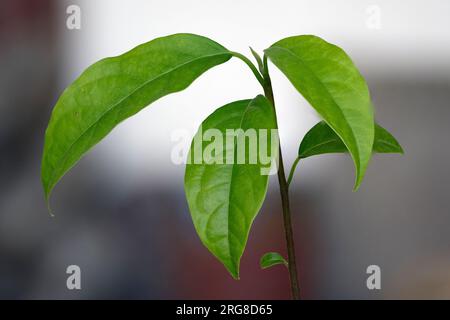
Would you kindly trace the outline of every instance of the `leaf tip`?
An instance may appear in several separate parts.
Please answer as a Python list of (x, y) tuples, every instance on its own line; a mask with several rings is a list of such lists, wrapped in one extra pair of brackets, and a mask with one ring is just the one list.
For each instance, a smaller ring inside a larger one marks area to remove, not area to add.
[(239, 270), (240, 262), (240, 258), (237, 260), (227, 258), (225, 259), (222, 258), (213, 253), (219, 260), (224, 266), (225, 268), (235, 281), (236, 280), (240, 280), (240, 274)]
[(52, 209), (51, 210), (50, 199), (50, 191), (47, 191), (44, 187), (44, 195), (47, 208), (48, 213), (51, 218), (54, 218), (55, 216)]
[(227, 266), (228, 271), (234, 280), (240, 280), (239, 267), (235, 268), (228, 268)]
[(47, 209), (50, 217), (52, 218), (56, 217), (55, 216), (50, 206), (50, 204), (47, 200)]
[(359, 168), (357, 168), (356, 172), (356, 176), (354, 185), (352, 191), (354, 192), (358, 191), (362, 182), (364, 175), (365, 174), (361, 174), (361, 172)]
[(51, 208), (50, 201), (50, 197), (52, 189), (52, 187), (43, 179), (42, 178), (42, 182), (44, 194), (44, 199), (46, 204), (47, 210), (51, 218), (55, 217)]

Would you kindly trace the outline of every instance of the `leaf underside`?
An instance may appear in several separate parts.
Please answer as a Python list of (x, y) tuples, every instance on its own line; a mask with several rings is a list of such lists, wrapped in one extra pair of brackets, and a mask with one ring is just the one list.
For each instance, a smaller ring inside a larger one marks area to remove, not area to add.
[(337, 134), (346, 146), (352, 157), (355, 165), (356, 173), (354, 189), (358, 188), (362, 180), (372, 153), (372, 148), (374, 136), (374, 125), (373, 110), (368, 89), (365, 81), (349, 57), (342, 49), (315, 36), (305, 35), (286, 38), (277, 42), (264, 51), (268, 57), (287, 77), (294, 86)]
[[(237, 155), (236, 138), (232, 145), (224, 145), (223, 164), (214, 163), (210, 164), (205, 163), (199, 164), (191, 163), (186, 165), (185, 180), (185, 191), (195, 228), (203, 244), (222, 262), (233, 277), (239, 279), (239, 265), (247, 240), (251, 225), (261, 206), (266, 194), (268, 183), (268, 175), (261, 175), (261, 168), (266, 167), (258, 158), (258, 162), (254, 164), (249, 164), (247, 151), (245, 164), (231, 164), (226, 162), (226, 153), (233, 152)], [(218, 109), (205, 120), (193, 140), (188, 158), (192, 163), (197, 154), (202, 154), (210, 143), (195, 144), (196, 139), (208, 129), (217, 129), (226, 137), (226, 129), (276, 129), (276, 123), (273, 107), (267, 99), (261, 95), (252, 100), (245, 100), (233, 102)], [(212, 158), (204, 154), (204, 162), (208, 162)], [(268, 150), (268, 155), (272, 158), (272, 153)]]
[[(332, 153), (344, 153), (349, 151), (338, 135), (323, 121), (321, 121), (312, 128), (308, 132), (304, 137), (300, 145), (298, 153), (298, 158), (307, 158), (316, 155)], [(398, 142), (388, 131), (377, 124), (375, 124), (375, 132), (373, 148), (373, 153), (403, 153), (403, 149)]]
[(231, 55), (229, 51), (217, 43), (207, 38), (191, 34), (177, 34), (159, 38), (143, 44), (119, 56), (103, 59), (88, 68), (62, 93), (53, 111), (46, 131), (41, 173), (42, 182), (47, 200), (54, 186), (67, 171), (93, 146), (108, 134), (117, 124), (136, 113), (154, 101), (168, 94), (183, 90), (205, 71), (230, 59)]
[(287, 262), (279, 253), (275, 252), (268, 252), (261, 257), (260, 262), (260, 266), (263, 270), (264, 269), (271, 267), (275, 265), (284, 264), (287, 268), (288, 264)]

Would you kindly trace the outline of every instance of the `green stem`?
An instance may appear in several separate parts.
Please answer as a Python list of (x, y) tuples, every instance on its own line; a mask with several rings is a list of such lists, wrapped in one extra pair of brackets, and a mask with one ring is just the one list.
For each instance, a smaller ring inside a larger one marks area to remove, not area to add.
[(288, 178), (287, 182), (288, 186), (291, 184), (296, 168), (301, 158), (299, 157), (298, 156), (292, 165)]
[[(286, 180), (281, 148), (281, 144), (280, 143), (278, 158), (279, 156), (278, 173), (278, 177), (283, 213), (283, 217), (285, 236), (288, 254), (288, 266), (291, 290), (292, 298), (296, 300), (300, 299), (299, 287), (295, 253), (295, 249), (289, 202), (288, 182)], [(236, 52), (232, 52), (232, 55), (240, 59), (248, 65), (263, 88), (266, 98), (271, 102), (274, 109), (276, 125), (278, 129), (277, 117), (273, 92), (267, 64), (267, 57), (264, 55), (262, 69), (260, 73), (252, 62), (242, 54)], [(290, 180), (292, 180), (293, 173), (291, 169)], [(295, 165), (299, 162), (297, 159)]]
[[(301, 298), (300, 297), (298, 278), (295, 253), (295, 249), (293, 232), (290, 209), (288, 184), (286, 180), (282, 155), (281, 144), (279, 145), (279, 155), (278, 178), (280, 189), (283, 213), (283, 217), (285, 236), (288, 254), (288, 266), (291, 289), (292, 298), (296, 300)], [(276, 119), (276, 111), (274, 97), (266, 59), (264, 58), (264, 90), (266, 98), (273, 104)]]
[(237, 52), (231, 52), (232, 55), (238, 58), (248, 65), (251, 70), (261, 85), (262, 86), (264, 87), (264, 80), (263, 78), (255, 66), (248, 58), (241, 54)]

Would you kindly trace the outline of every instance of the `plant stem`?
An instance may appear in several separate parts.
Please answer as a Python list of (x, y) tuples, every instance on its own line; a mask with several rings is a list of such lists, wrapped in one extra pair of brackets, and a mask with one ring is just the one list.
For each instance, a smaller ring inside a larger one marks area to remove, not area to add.
[[(296, 300), (300, 299), (299, 287), (295, 254), (295, 249), (293, 233), (290, 210), (288, 184), (286, 180), (281, 148), (281, 144), (280, 143), (279, 150), (278, 180), (279, 181), (280, 191), (282, 204), (284, 227), (288, 256), (288, 266), (290, 281), (292, 298)], [(271, 102), (274, 108), (276, 119), (276, 111), (272, 87), (267, 65), (267, 61), (265, 57), (264, 62), (264, 83), (263, 87), (266, 98)]]
[(251, 69), (251, 70), (260, 84), (264, 87), (264, 80), (262, 76), (252, 62), (245, 56), (237, 52), (231, 52), (231, 53), (233, 56), (238, 58), (248, 65), (247, 66)]
[[(289, 197), (288, 183), (286, 180), (281, 148), (281, 143), (279, 149), (278, 179), (279, 183), (282, 204), (284, 228), (288, 255), (288, 266), (291, 290), (292, 298), (296, 300), (300, 299), (299, 287), (295, 254), (295, 249), (293, 233), (290, 210)], [(278, 125), (274, 97), (267, 62), (267, 57), (264, 56), (263, 61), (263, 65), (258, 61), (260, 68), (260, 72), (248, 58), (241, 54), (236, 52), (232, 52), (232, 55), (242, 60), (251, 70), (263, 88), (266, 98), (271, 102), (274, 109), (276, 125), (278, 129)], [(291, 170), (289, 182), (292, 179), (293, 172)], [(297, 164), (299, 159), (297, 159), (293, 167)]]

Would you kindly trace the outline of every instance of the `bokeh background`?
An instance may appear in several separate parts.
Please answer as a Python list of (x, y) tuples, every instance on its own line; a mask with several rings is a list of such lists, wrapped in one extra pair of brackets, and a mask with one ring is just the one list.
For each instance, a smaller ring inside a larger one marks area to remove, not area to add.
[[(85, 157), (58, 185), (52, 197), (53, 219), (48, 214), (39, 178), (44, 133), (52, 108), (61, 92), (88, 66), (103, 57), (117, 55), (153, 38), (177, 32), (190, 32), (208, 36), (230, 49), (249, 55), (248, 45), (260, 51), (283, 37), (299, 34), (316, 34), (342, 47), (350, 54), (368, 82), (379, 122), (396, 136), (405, 149), (405, 155), (376, 155), (371, 162), (364, 182), (358, 192), (352, 192), (353, 168), (349, 156), (333, 155), (312, 158), (301, 163), (291, 189), (292, 207), (302, 294), (306, 299), (331, 299), (450, 298), (450, 155), (448, 139), (450, 135), (450, 1), (413, 1), (371, 0), (249, 1), (43, 0), (1, 0), (0, 9), (0, 298), (9, 299), (219, 299), (289, 299), (287, 272), (282, 266), (260, 271), (257, 261), (265, 251), (285, 252), (277, 179), (273, 176), (265, 203), (253, 226), (241, 265), (241, 280), (236, 282), (202, 245), (193, 228), (183, 190), (184, 166), (171, 162), (174, 131), (184, 130), (191, 133), (209, 113), (228, 102), (255, 96), (261, 90), (246, 66), (236, 59), (209, 71), (185, 91), (165, 97), (120, 125)], [(292, 163), (302, 136), (318, 121), (318, 117), (282, 74), (271, 67), (278, 109), (282, 144), (287, 168)], [(72, 264), (80, 265), (82, 272), (82, 290), (66, 289), (66, 267)], [(369, 291), (366, 286), (366, 267), (372, 264), (381, 266), (382, 289)], [(69, 30), (66, 25), (68, 5), (78, 5), (81, 10), (81, 29)]]

